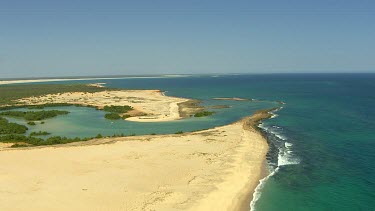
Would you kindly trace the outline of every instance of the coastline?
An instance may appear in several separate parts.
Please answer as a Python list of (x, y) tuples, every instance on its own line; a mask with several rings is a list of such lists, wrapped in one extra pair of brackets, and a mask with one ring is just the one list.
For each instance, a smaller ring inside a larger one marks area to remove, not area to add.
[(254, 194), (256, 193), (256, 189), (260, 184), (262, 179), (266, 178), (270, 173), (268, 170), (266, 156), (269, 149), (267, 138), (263, 134), (259, 129), (258, 126), (262, 120), (272, 118), (272, 112), (280, 108), (275, 108), (265, 109), (256, 111), (253, 115), (249, 117), (245, 117), (242, 121), (244, 122), (244, 130), (250, 130), (254, 131), (263, 137), (263, 141), (267, 144), (267, 149), (263, 159), (263, 163), (259, 172), (258, 178), (256, 183), (249, 182), (243, 192), (239, 197), (239, 202), (234, 210), (245, 211), (251, 211), (251, 204), (254, 199)]
[[(71, 153), (77, 153), (75, 157), (82, 154), (86, 154), (88, 149), (80, 149), (79, 153), (71, 151), (70, 147), (96, 147), (95, 153), (102, 153), (103, 145), (115, 145), (119, 144), (126, 149), (128, 142), (138, 145), (140, 149), (147, 148), (149, 144), (157, 149), (154, 153), (164, 153), (178, 157), (155, 158), (159, 163), (158, 167), (172, 160), (181, 166), (187, 165), (188, 170), (191, 162), (207, 171), (201, 172), (196, 169), (192, 172), (184, 172), (193, 178), (183, 182), (189, 185), (183, 188), (183, 197), (192, 203), (184, 204), (184, 209), (199, 210), (206, 210), (216, 206), (220, 211), (224, 206), (228, 210), (250, 210), (250, 203), (261, 179), (265, 177), (265, 164), (268, 147), (267, 141), (257, 127), (260, 121), (272, 117), (271, 111), (277, 108), (258, 110), (251, 116), (231, 124), (206, 130), (175, 135), (160, 135), (128, 137), (96, 139), (85, 142), (78, 142), (62, 145), (13, 149), (7, 149), (5, 145), (0, 148), (0, 152), (18, 152), (22, 150), (47, 150), (52, 155), (53, 151), (57, 149)], [(159, 90), (106, 90), (92, 93), (86, 92), (67, 92), (20, 99), (19, 103), (29, 105), (63, 103), (102, 108), (106, 105), (120, 106), (127, 105), (134, 107), (133, 116), (128, 118), (129, 121), (150, 122), (170, 121), (188, 117), (204, 109), (198, 100), (166, 96)], [(154, 167), (147, 165), (148, 161), (136, 155), (136, 160), (140, 159), (140, 166), (145, 166), (146, 169)], [(168, 171), (172, 174), (176, 174), (172, 166), (165, 166), (164, 171)], [(176, 156), (186, 153), (190, 150), (194, 150), (183, 158)], [(163, 142), (167, 142), (169, 146), (159, 147)], [(198, 161), (191, 161), (197, 154), (199, 158)], [(188, 150), (180, 149), (180, 144), (184, 145)], [(137, 175), (128, 179), (138, 178), (143, 175)], [(102, 88), (102, 84), (90, 84), (96, 86)], [(169, 203), (175, 204), (180, 202), (171, 200)], [(173, 151), (164, 152), (164, 147)], [(196, 185), (191, 183), (199, 178)], [(225, 108), (229, 106), (222, 105), (218, 108)], [(38, 152), (33, 158), (41, 156)], [(221, 199), (222, 203), (217, 203), (217, 199)], [(140, 210), (145, 210), (136, 204)], [(184, 140), (189, 142), (194, 140), (190, 143), (184, 143)], [(143, 154), (143, 150), (136, 153)], [(54, 161), (61, 164), (61, 160)], [(113, 171), (120, 171), (116, 167)], [(175, 187), (174, 183), (168, 186)], [(128, 158), (123, 162), (129, 162)], [(217, 175), (210, 173), (215, 171)], [(141, 181), (140, 186), (145, 185)], [(157, 180), (162, 178), (156, 176)], [(87, 159), (81, 162), (86, 163)], [(141, 200), (138, 197), (135, 201)], [(175, 151), (180, 152), (175, 155)], [(155, 192), (155, 187), (151, 190)], [(115, 159), (114, 163), (119, 162)]]
[[(121, 150), (131, 149), (122, 161), (131, 164), (138, 161), (137, 166), (143, 166), (143, 170), (153, 172), (153, 177), (145, 180), (137, 180), (139, 172), (128, 178), (143, 188), (153, 189), (141, 194), (131, 188), (129, 193), (130, 200), (128, 208), (133, 207), (137, 210), (148, 208), (165, 209), (174, 206), (181, 210), (204, 210), (214, 207), (222, 211), (224, 206), (227, 210), (250, 210), (249, 200), (262, 175), (266, 155), (268, 148), (267, 142), (261, 134), (254, 129), (254, 125), (266, 116), (265, 112), (255, 114), (242, 120), (228, 125), (206, 130), (178, 135), (162, 135), (98, 139), (86, 142), (78, 142), (65, 145), (19, 149), (2, 150), (0, 156), (5, 169), (10, 166), (17, 164), (21, 165), (18, 171), (33, 166), (41, 171), (49, 171), (38, 164), (27, 162), (28, 153), (33, 154), (34, 159), (43, 159), (39, 162), (48, 163), (42, 157), (54, 154), (62, 155), (62, 159), (56, 155), (53, 159), (53, 164), (62, 165), (69, 169), (75, 169), (79, 166), (80, 172), (88, 165), (96, 170), (90, 169), (91, 175), (84, 174), (91, 186), (89, 190), (97, 188), (97, 182), (90, 182), (99, 176), (94, 172), (99, 171), (98, 166), (110, 168), (112, 173), (101, 173), (115, 178), (122, 172), (122, 168), (118, 169), (115, 165), (120, 165), (117, 160), (109, 159)], [(93, 152), (100, 162), (102, 154), (106, 155), (107, 163), (97, 166), (90, 166), (87, 160), (78, 161), (83, 165), (76, 166), (76, 162), (71, 163), (64, 153), (73, 156), (77, 153), (83, 158), (92, 154)], [(30, 187), (27, 181), (44, 180), (40, 178), (22, 178), (23, 174), (19, 172), (13, 182), (11, 177), (6, 177), (3, 185), (5, 189), (17, 187), (22, 189)], [(79, 199), (87, 202), (88, 199), (75, 192), (68, 194), (58, 184), (53, 184), (55, 193), (64, 199), (76, 201), (74, 206), (81, 206), (80, 202), (69, 197), (76, 194)], [(99, 181), (101, 191), (108, 193), (108, 187), (113, 187), (110, 181)], [(72, 179), (79, 187), (83, 181), (78, 182), (74, 171), (65, 176)], [(111, 199), (113, 208), (119, 205), (120, 201), (116, 194)], [(17, 201), (17, 197), (13, 194), (11, 197), (4, 193), (0, 193), (2, 197)], [(97, 193), (90, 197), (100, 197), (101, 202), (109, 199)], [(50, 181), (46, 176), (52, 172), (43, 172), (38, 176)], [(19, 154), (17, 162), (9, 160), (16, 157), (5, 154)], [(155, 153), (156, 157), (149, 161), (146, 157), (148, 151), (150, 157)], [(149, 166), (148, 162), (158, 162), (157, 168), (153, 165)], [(146, 206), (137, 202), (143, 197)], [(155, 197), (161, 199), (149, 204), (147, 200), (153, 201)], [(23, 158), (29, 166), (21, 166)], [(31, 194), (30, 199), (41, 194)], [(32, 183), (39, 190), (44, 188)], [(150, 179), (154, 181), (151, 185), (147, 183)], [(49, 175), (53, 178), (62, 175)], [(64, 163), (64, 158), (68, 159), (68, 163)], [(93, 206), (102, 206), (94, 202)], [(145, 156), (143, 149), (148, 149)], [(121, 185), (122, 180), (116, 183)], [(219, 204), (218, 197), (222, 200)], [(155, 183), (160, 185), (153, 187)], [(165, 175), (165, 171), (170, 174)], [(12, 170), (7, 172), (11, 174)]]
[(0, 85), (15, 84), (29, 83), (48, 82), (70, 81), (74, 81), (97, 80), (103, 80), (122, 79), (128, 79), (147, 78), (172, 78), (183, 77), (187, 77), (187, 75), (173, 75), (167, 74), (169, 75), (151, 76), (138, 76), (108, 77), (92, 77), (72, 78), (54, 78), (34, 79), (4, 79), (0, 80)]
[(132, 78), (130, 77), (121, 77), (117, 78), (111, 77), (105, 78), (107, 77), (101, 77), (99, 78), (58, 78), (40, 79), (28, 79), (4, 80), (0, 80), (0, 85), (17, 84), (30, 83), (49, 82), (69, 81), (73, 81), (88, 80), (104, 80), (115, 79), (119, 79)]
[(254, 199), (254, 196), (256, 189), (260, 183), (261, 180), (265, 178), (269, 175), (269, 172), (267, 168), (267, 164), (266, 157), (264, 157), (264, 162), (262, 166), (258, 177), (258, 181), (256, 183), (252, 183), (248, 184), (247, 188), (243, 193), (241, 197), (240, 195), (238, 206), (233, 210), (246, 211), (252, 211), (251, 208), (251, 204)]

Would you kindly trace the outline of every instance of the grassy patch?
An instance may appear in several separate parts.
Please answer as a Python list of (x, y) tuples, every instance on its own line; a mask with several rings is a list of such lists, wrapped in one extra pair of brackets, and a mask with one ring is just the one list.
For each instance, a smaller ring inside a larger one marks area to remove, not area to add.
[(194, 117), (201, 117), (210, 116), (214, 114), (216, 112), (205, 111), (201, 111), (203, 112), (199, 112), (194, 115)]

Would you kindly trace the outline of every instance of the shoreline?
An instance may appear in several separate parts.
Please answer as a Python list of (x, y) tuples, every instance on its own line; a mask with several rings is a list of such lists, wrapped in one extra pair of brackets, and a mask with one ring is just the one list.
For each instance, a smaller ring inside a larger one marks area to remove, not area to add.
[(250, 184), (247, 186), (247, 190), (243, 193), (242, 199), (238, 206), (236, 210), (245, 211), (251, 211), (251, 204), (254, 199), (254, 195), (256, 191), (256, 189), (260, 184), (262, 179), (266, 178), (270, 173), (268, 170), (267, 165), (267, 161), (266, 157), (269, 150), (268, 140), (267, 139), (261, 131), (260, 131), (258, 126), (262, 120), (264, 120), (272, 118), (272, 113), (269, 113), (276, 110), (280, 108), (279, 107), (275, 107), (277, 108), (264, 109), (256, 111), (252, 116), (243, 118), (244, 124), (244, 128), (248, 130), (252, 130), (261, 135), (263, 139), (266, 143), (267, 144), (267, 148), (266, 153), (263, 158), (263, 164), (259, 173), (258, 179), (256, 183), (254, 184)]
[[(264, 162), (262, 167), (258, 178), (258, 182), (255, 184), (249, 184), (247, 192), (244, 193), (243, 196), (242, 200), (240, 200), (241, 202), (238, 207), (239, 208), (234, 210), (245, 211), (252, 211), (251, 208), (251, 204), (254, 199), (254, 195), (256, 191), (256, 189), (260, 183), (262, 179), (266, 178), (269, 174), (269, 172), (267, 168), (267, 161), (265, 156), (264, 158)], [(268, 153), (268, 150), (267, 151)]]
[[(161, 153), (169, 159), (161, 159), (159, 154), (156, 155), (160, 161), (158, 169), (153, 178), (162, 184), (167, 183), (165, 187), (170, 190), (162, 194), (162, 201), (147, 206), (147, 208), (155, 208), (164, 209), (172, 203), (184, 210), (205, 210), (213, 206), (221, 209), (225, 207), (229, 210), (251, 210), (249, 201), (264, 172), (264, 168), (268, 147), (267, 140), (253, 127), (268, 115), (267, 111), (257, 112), (252, 116), (227, 125), (201, 131), (185, 133), (181, 135), (152, 135), (129, 137), (96, 139), (85, 142), (78, 142), (65, 145), (48, 146), (19, 149), (0, 150), (0, 158), (9, 153), (19, 153), (21, 157), (16, 158), (22, 160), (25, 156), (23, 152), (34, 154), (36, 159), (46, 153), (53, 154), (58, 153), (77, 154), (86, 157), (89, 150), (99, 154), (110, 153), (108, 159), (125, 146), (137, 146), (132, 150), (143, 148), (156, 147), (161, 151), (155, 150), (148, 152)], [(183, 150), (176, 154), (162, 153), (165, 149), (181, 150), (180, 146), (186, 145)], [(159, 170), (169, 171), (173, 170), (166, 181), (157, 174), (165, 174)], [(185, 173), (180, 176), (174, 177), (173, 174), (180, 173), (172, 168), (177, 168), (191, 173)], [(52, 160), (54, 164), (63, 165), (58, 155)], [(89, 177), (87, 181), (93, 186), (85, 189), (91, 190), (96, 187), (96, 183), (92, 184), (88, 181), (98, 177)], [(153, 167), (148, 164), (142, 163), (143, 167), (152, 171)], [(15, 182), (23, 184), (22, 173)], [(227, 150), (214, 152), (225, 146), (230, 148)], [(139, 155), (144, 151), (139, 151), (137, 156), (141, 161), (145, 158)], [(192, 200), (188, 203), (179, 205), (179, 201)], [(137, 207), (139, 204), (130, 200), (129, 203)], [(118, 175), (120, 169), (114, 168), (115, 175)], [(118, 202), (115, 196), (114, 203), (110, 206), (115, 206)], [(224, 200), (220, 203), (216, 202), (218, 197)], [(56, 183), (58, 192), (58, 196), (61, 187)], [(106, 193), (107, 186), (100, 186)], [(186, 183), (180, 179), (188, 181), (188, 185), (179, 186)], [(176, 179), (177, 190), (174, 183), (168, 184)], [(142, 179), (141, 186), (148, 182)], [(60, 196), (69, 199), (69, 194)], [(134, 201), (138, 197), (137, 192), (131, 193), (136, 195)], [(69, 161), (66, 168), (71, 169)], [(199, 166), (204, 168), (200, 170), (195, 169)], [(133, 180), (138, 177), (131, 177), (127, 179)], [(227, 143), (228, 138), (234, 142)], [(178, 156), (173, 159), (168, 156)], [(112, 165), (118, 162), (114, 159)], [(46, 171), (43, 166), (40, 171)], [(111, 181), (101, 181), (106, 184)], [(131, 162), (140, 162), (138, 159)], [(122, 162), (128, 162), (127, 158)], [(206, 180), (213, 182), (202, 182)], [(5, 185), (6, 189), (11, 187)], [(180, 165), (187, 167), (178, 167)], [(71, 177), (71, 174), (65, 176)], [(187, 176), (192, 178), (183, 178)], [(203, 140), (211, 140), (207, 142)]]

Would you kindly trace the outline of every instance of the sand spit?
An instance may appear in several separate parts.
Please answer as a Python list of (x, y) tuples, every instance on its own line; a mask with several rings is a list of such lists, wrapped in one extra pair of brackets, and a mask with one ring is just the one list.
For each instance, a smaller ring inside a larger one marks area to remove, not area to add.
[(190, 101), (188, 99), (166, 96), (159, 90), (120, 90), (118, 91), (106, 91), (90, 93), (84, 92), (74, 92), (57, 94), (53, 94), (37, 97), (24, 98), (17, 101), (21, 104), (34, 105), (50, 103), (65, 103), (89, 106), (93, 106), (101, 108), (112, 105), (120, 106), (127, 105), (132, 106), (135, 110), (130, 112), (131, 117), (126, 119), (127, 121), (150, 122), (171, 121), (181, 119), (179, 108), (179, 104)]
[(268, 148), (266, 140), (252, 126), (262, 118), (267, 117), (265, 111), (263, 116), (258, 114), (253, 117), (228, 125), (207, 130), (176, 135), (155, 135), (98, 139), (86, 142), (79, 142), (66, 145), (20, 149), (0, 149), (0, 210), (102, 210), (218, 210), (249, 210), (248, 200), (259, 181)]
[(184, 77), (188, 77), (191, 75), (162, 75), (158, 76), (157, 75), (153, 76), (136, 76), (116, 77), (93, 77), (73, 78), (55, 78), (35, 79), (22, 79), (8, 80), (4, 79), (0, 80), (0, 85), (15, 84), (29, 83), (48, 82), (70, 81), (75, 81), (102, 80), (107, 80), (126, 79), (135, 79), (154, 78), (169, 78)]
[(31, 83), (46, 82), (53, 82), (68, 81), (72, 81), (91, 80), (100, 80), (119, 79), (123, 79), (128, 77), (115, 78), (111, 77), (107, 78), (100, 77), (102, 78), (59, 78), (41, 79), (29, 79), (11, 80), (0, 80), (0, 85), (15, 84)]
[(215, 100), (225, 100), (240, 101), (253, 101), (250, 99), (241, 98), (235, 97), (228, 98), (226, 97), (221, 97), (219, 98), (212, 98)]
[(106, 83), (93, 83), (91, 84), (87, 84), (87, 86), (91, 86), (100, 88), (104, 88)]

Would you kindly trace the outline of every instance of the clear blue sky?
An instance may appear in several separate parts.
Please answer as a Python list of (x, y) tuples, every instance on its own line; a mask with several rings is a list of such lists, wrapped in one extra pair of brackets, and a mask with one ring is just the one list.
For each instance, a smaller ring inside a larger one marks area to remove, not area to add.
[(251, 1), (189, 0), (151, 1), (135, 0), (131, 1), (99, 0), (0, 0), (0, 78), (12, 77), (85, 75), (189, 73), (267, 73), (290, 72), (375, 72), (375, 0), (267, 0)]

